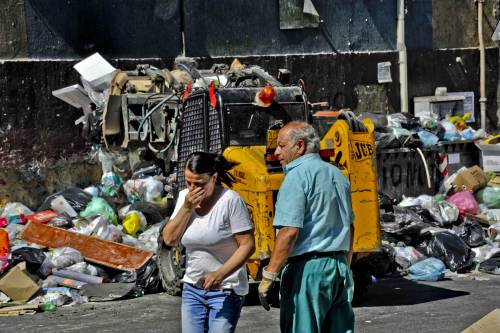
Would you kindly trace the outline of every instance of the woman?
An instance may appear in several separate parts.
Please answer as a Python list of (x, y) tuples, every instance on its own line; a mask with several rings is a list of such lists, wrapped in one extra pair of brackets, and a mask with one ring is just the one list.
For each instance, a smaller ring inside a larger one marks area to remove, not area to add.
[(189, 156), (184, 169), (187, 188), (180, 192), (172, 217), (163, 230), (163, 239), (168, 246), (177, 246), (179, 242), (186, 248), (187, 259), (182, 297), (182, 329), (183, 333), (198, 332), (234, 332), (242, 308), (244, 296), (248, 293), (248, 283), (245, 262), (254, 250), (253, 227), (244, 202), (236, 192), (222, 186), (222, 182), (230, 187), (235, 180), (228, 172), (234, 165), (220, 155), (201, 152), (196, 152)]

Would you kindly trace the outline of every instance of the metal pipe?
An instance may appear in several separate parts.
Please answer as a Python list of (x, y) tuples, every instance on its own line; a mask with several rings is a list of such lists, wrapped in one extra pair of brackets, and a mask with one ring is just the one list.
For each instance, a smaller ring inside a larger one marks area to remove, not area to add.
[(399, 72), (400, 90), (401, 108), (401, 112), (408, 112), (408, 88), (407, 65), (407, 52), (405, 42), (405, 0), (398, 0), (397, 5), (397, 10), (398, 14), (397, 19), (397, 48), (399, 56)]
[(483, 12), (484, 0), (476, 0), (478, 5), (478, 37), (479, 41), (480, 61), (480, 96), (479, 100), (480, 104), (481, 129), (486, 130), (486, 104), (487, 100), (486, 96), (485, 77), (485, 51), (483, 35)]

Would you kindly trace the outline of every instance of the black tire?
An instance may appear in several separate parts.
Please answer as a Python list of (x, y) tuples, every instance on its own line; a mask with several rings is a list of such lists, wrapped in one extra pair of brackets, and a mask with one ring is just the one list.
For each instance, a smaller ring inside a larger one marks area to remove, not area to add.
[(171, 247), (166, 245), (163, 241), (162, 233), (163, 227), (160, 230), (160, 236), (158, 240), (157, 265), (158, 265), (160, 278), (164, 289), (169, 295), (176, 296), (180, 296), (182, 291), (182, 285), (181, 280), (185, 271), (185, 250), (182, 246), (178, 247)]

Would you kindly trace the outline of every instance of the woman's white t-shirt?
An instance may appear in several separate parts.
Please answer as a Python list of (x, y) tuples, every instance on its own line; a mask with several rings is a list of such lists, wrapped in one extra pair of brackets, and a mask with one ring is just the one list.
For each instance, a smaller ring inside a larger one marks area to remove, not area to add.
[[(233, 254), (237, 250), (238, 246), (233, 234), (254, 229), (247, 209), (243, 200), (235, 191), (225, 188), (219, 198), (207, 215), (201, 216), (194, 212), (191, 217), (186, 230), (181, 240), (181, 244), (186, 248), (187, 261), (185, 274), (182, 281), (188, 283), (195, 284), (208, 273), (215, 271), (223, 265)], [(246, 266), (244, 265), (221, 282), (221, 289), (233, 289), (236, 294), (245, 296), (248, 292), (248, 280)], [(176, 215), (184, 202), (188, 190), (184, 189), (180, 193), (172, 216)]]

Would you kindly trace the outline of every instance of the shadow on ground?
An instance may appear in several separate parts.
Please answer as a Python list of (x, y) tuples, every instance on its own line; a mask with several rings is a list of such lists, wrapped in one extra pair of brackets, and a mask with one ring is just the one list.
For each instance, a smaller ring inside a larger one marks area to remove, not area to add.
[(369, 286), (367, 291), (359, 305), (365, 307), (412, 305), (469, 295), (468, 292), (454, 290), (428, 285), (402, 278), (388, 278), (384, 279), (380, 279), (375, 285)]

